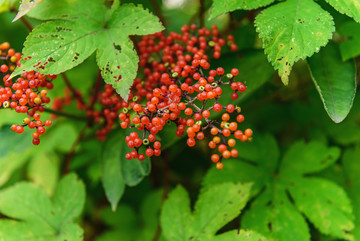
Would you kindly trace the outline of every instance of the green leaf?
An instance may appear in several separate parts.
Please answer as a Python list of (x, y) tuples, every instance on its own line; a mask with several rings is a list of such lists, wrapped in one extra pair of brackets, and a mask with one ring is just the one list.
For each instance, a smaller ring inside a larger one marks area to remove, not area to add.
[(192, 216), (190, 208), (190, 200), (188, 194), (184, 188), (179, 185), (176, 189), (171, 192), (168, 198), (164, 203), (162, 209), (160, 219), (161, 224), (164, 235), (168, 240), (181, 241), (187, 240), (189, 236), (193, 231), (190, 226), (190, 222), (192, 222)]
[(331, 182), (317, 178), (302, 178), (298, 183), (294, 181), (295, 185), (290, 190), (291, 196), (294, 198), (297, 208), (304, 213), (315, 226), (325, 234), (333, 235), (334, 236), (351, 240), (352, 236), (347, 233), (354, 228), (352, 213), (352, 208), (349, 200), (345, 192), (342, 188)]
[(55, 190), (58, 181), (59, 175), (59, 164), (56, 158), (56, 154), (52, 153), (42, 153), (38, 152), (28, 165), (27, 174), (30, 180), (31, 180), (37, 185), (43, 188), (48, 195), (52, 195)]
[(229, 12), (242, 9), (243, 10), (250, 10), (265, 6), (270, 4), (274, 2), (276, 0), (245, 0), (247, 1), (241, 0), (213, 0), (212, 10), (211, 11), (209, 19), (212, 19), (222, 14)]
[(232, 230), (234, 231), (229, 231), (225, 233), (218, 235), (211, 239), (211, 241), (265, 241), (266, 239), (261, 235), (252, 231), (246, 230), (242, 230), (236, 231), (238, 230)]
[(47, 74), (58, 74), (70, 69), (80, 64), (92, 54), (96, 49), (97, 62), (105, 82), (112, 85), (116, 90), (124, 99), (128, 98), (130, 88), (136, 75), (138, 67), (138, 58), (132, 42), (129, 37), (131, 35), (145, 35), (161, 31), (163, 28), (158, 19), (140, 6), (129, 4), (122, 5), (117, 9), (107, 9), (101, 0), (88, 1), (84, 0), (79, 0), (70, 2), (66, 0), (61, 0), (53, 5), (49, 3), (44, 5), (40, 4), (36, 9), (40, 8), (36, 14), (47, 11), (46, 19), (52, 19), (56, 18), (60, 20), (49, 21), (35, 28), (32, 33), (28, 36), (23, 48), (24, 59), (21, 63), (21, 67), (16, 68), (11, 77), (13, 77), (26, 71), (35, 70)]
[(312, 0), (289, 0), (270, 7), (262, 11), (256, 18), (255, 25), (258, 33), (263, 42), (263, 46), (270, 62), (271, 62), (276, 70), (279, 70), (279, 75), (286, 86), (288, 84), (290, 72), (293, 64), (299, 60), (310, 56), (321, 49), (320, 47), (325, 46), (335, 30), (333, 20), (330, 14), (322, 9), (319, 5)]
[[(328, 180), (314, 177), (316, 173), (334, 164), (341, 154), (339, 148), (333, 147), (328, 147), (324, 144), (319, 142), (311, 142), (307, 144), (303, 142), (298, 142), (291, 146), (283, 156), (280, 163), (278, 159), (280, 155), (273, 137), (259, 135), (250, 143), (242, 143), (244, 148), (238, 147), (240, 160), (228, 160), (224, 165), (224, 169), (216, 175), (215, 168), (209, 171), (204, 180), (203, 189), (207, 190), (216, 182), (221, 183), (230, 181), (235, 182), (241, 181), (254, 182), (254, 187), (251, 194), (254, 200), (248, 211), (246, 211), (242, 220), (242, 227), (254, 230), (272, 239), (282, 241), (292, 240), (299, 241), (307, 241), (311, 238), (309, 228), (302, 214), (319, 229), (322, 233), (331, 235), (335, 237), (351, 240), (352, 236), (347, 233), (353, 228), (353, 221), (350, 202), (343, 189)], [(291, 200), (295, 200), (294, 205)]]
[(350, 197), (353, 205), (354, 210), (353, 210), (355, 217), (355, 227), (352, 233), (354, 236), (355, 240), (360, 240), (360, 192), (359, 194), (360, 184), (359, 174), (360, 172), (360, 148), (354, 149), (349, 149), (344, 153), (342, 161), (344, 171), (346, 178), (346, 186), (345, 186)]
[(353, 104), (356, 92), (356, 68), (354, 60), (344, 62), (341, 60), (341, 56), (337, 46), (333, 43), (330, 43), (318, 53), (309, 58), (308, 61), (309, 67), (313, 81), (319, 93), (324, 105), (324, 107), (331, 119), (336, 123), (342, 122), (348, 114)]
[(113, 210), (115, 211), (118, 203), (124, 192), (125, 188), (125, 182), (122, 177), (121, 162), (120, 160), (121, 150), (118, 145), (113, 144), (124, 139), (124, 136), (114, 135), (110, 135), (107, 139), (104, 144), (103, 149), (101, 160), (102, 164), (102, 182), (105, 192), (106, 196), (110, 203)]
[(33, 185), (29, 183), (19, 183), (2, 191), (0, 197), (0, 212), (12, 219), (2, 219), (0, 222), (0, 239), (5, 241), (10, 240), (32, 240), (47, 241), (70, 240), (74, 241), (78, 240), (82, 240), (83, 232), (79, 226), (73, 222), (75, 218), (79, 217), (83, 207), (85, 199), (85, 188), (82, 182), (78, 180), (74, 174), (69, 174), (61, 180), (55, 192), (54, 196), (51, 200), (41, 188), (37, 188)]
[(327, 2), (338, 11), (341, 13), (353, 18), (356, 22), (360, 22), (360, 1), (358, 0), (326, 0), (326, 2)]
[(17, 5), (18, 0), (0, 0), (0, 13), (10, 11), (11, 8), (15, 7), (16, 3)]
[(21, 152), (25, 150), (30, 146), (31, 142), (30, 135), (26, 133), (21, 134), (21, 135), (11, 131), (11, 129), (9, 125), (5, 125), (0, 128), (0, 139), (3, 140), (7, 140), (3, 142), (2, 142), (0, 146), (0, 158), (3, 157), (7, 156), (10, 152), (14, 151), (15, 152)]
[(166, 240), (184, 241), (187, 240), (217, 240), (221, 241), (232, 240), (266, 240), (258, 234), (241, 230), (239, 235), (236, 230), (216, 236), (217, 231), (230, 221), (240, 214), (241, 209), (243, 209), (249, 197), (251, 184), (235, 184), (228, 182), (221, 184), (215, 185), (201, 193), (195, 205), (195, 210), (192, 215), (190, 208), (190, 200), (185, 189), (179, 186), (170, 193), (169, 197), (164, 203), (161, 214), (161, 223), (163, 232)]
[(31, 10), (35, 7), (41, 2), (44, 0), (22, 0), (19, 7), (17, 14), (13, 20), (12, 22), (13, 22), (19, 19), (23, 16), (25, 15)]
[(346, 61), (352, 58), (356, 57), (360, 55), (360, 24), (359, 24), (352, 21), (344, 24), (338, 29), (339, 34), (340, 34), (346, 37), (344, 41), (340, 44), (340, 48), (343, 61)]
[(144, 161), (140, 162), (139, 160), (127, 160), (125, 157), (126, 153), (133, 151), (127, 145), (124, 138), (134, 130), (117, 130), (110, 134), (105, 142), (103, 147), (101, 160), (102, 164), (102, 180), (106, 195), (112, 206), (113, 210), (115, 210), (118, 202), (123, 194), (126, 185), (130, 186), (134, 186), (140, 183), (144, 177), (150, 173), (150, 160), (147, 156)]

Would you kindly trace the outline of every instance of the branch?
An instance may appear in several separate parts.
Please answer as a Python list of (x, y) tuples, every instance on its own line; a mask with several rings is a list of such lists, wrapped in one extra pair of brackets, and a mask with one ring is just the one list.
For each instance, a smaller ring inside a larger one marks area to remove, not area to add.
[(98, 76), (96, 82), (94, 86), (94, 92), (93, 97), (91, 101), (89, 109), (92, 110), (94, 110), (94, 108), (96, 101), (97, 101), (100, 89), (102, 80), (101, 71), (99, 71)]
[(70, 165), (76, 150), (76, 148), (84, 136), (86, 131), (88, 127), (88, 125), (87, 125), (83, 127), (83, 128), (80, 132), (77, 138), (73, 144), (70, 151), (67, 156), (63, 173), (66, 174), (68, 174), (69, 173)]
[(65, 73), (61, 73), (62, 78), (63, 78), (65, 83), (71, 92), (74, 98), (80, 102), (83, 106), (87, 106), (82, 97), (81, 94), (79, 94), (77, 90), (72, 86), (66, 74)]

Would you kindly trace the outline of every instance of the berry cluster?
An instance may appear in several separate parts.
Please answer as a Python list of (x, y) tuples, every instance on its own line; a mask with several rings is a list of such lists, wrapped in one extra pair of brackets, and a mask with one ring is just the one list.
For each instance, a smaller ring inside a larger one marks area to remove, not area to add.
[[(134, 148), (134, 150), (126, 154), (126, 158), (144, 160), (146, 156), (159, 156), (161, 144), (157, 139), (157, 134), (164, 128), (166, 123), (173, 123), (177, 125), (176, 136), (181, 137), (186, 133), (188, 146), (193, 147), (197, 141), (205, 139), (205, 135), (209, 130), (213, 137), (209, 142), (209, 147), (213, 149), (217, 148), (219, 154), (212, 154), (211, 159), (219, 170), (223, 168), (222, 160), (238, 156), (238, 152), (235, 147), (236, 139), (243, 142), (252, 140), (252, 129), (241, 131), (238, 124), (244, 122), (244, 117), (241, 113), (241, 109), (232, 104), (222, 105), (220, 99), (226, 87), (231, 90), (231, 99), (236, 100), (240, 94), (247, 90), (244, 83), (234, 80), (239, 73), (237, 69), (232, 69), (230, 73), (225, 73), (223, 68), (210, 69), (209, 52), (215, 59), (220, 57), (223, 46), (228, 45), (231, 51), (237, 49), (233, 36), (227, 36), (227, 41), (219, 36), (219, 30), (214, 25), (211, 30), (204, 28), (197, 29), (196, 25), (186, 25), (181, 28), (182, 34), (173, 32), (166, 36), (162, 33), (157, 33), (143, 38), (138, 45), (140, 60), (144, 77), (142, 81), (136, 80), (133, 86), (133, 96), (128, 103), (124, 101), (120, 104), (112, 95), (111, 87), (106, 87), (104, 97), (112, 99), (104, 102), (117, 107), (108, 113), (109, 118), (108, 123), (112, 123), (115, 112), (121, 110), (119, 117), (122, 129), (129, 128), (136, 128), (142, 132), (142, 138), (137, 132), (133, 132), (125, 139), (129, 148)], [(226, 112), (221, 115), (222, 121), (217, 121), (216, 113)], [(145, 153), (140, 153), (140, 147), (146, 146)], [(230, 121), (233, 114), (234, 121)], [(110, 129), (109, 125), (104, 133)], [(145, 96), (146, 100), (142, 101)]]
[(57, 76), (45, 76), (39, 73), (33, 71), (24, 73), (23, 75), (14, 82), (9, 79), (11, 73), (19, 62), (21, 54), (16, 52), (11, 48), (9, 43), (5, 42), (0, 45), (0, 61), (4, 62), (0, 66), (3, 82), (3, 86), (0, 85), (0, 107), (5, 108), (10, 108), (14, 110), (18, 113), (25, 113), (28, 115), (23, 120), (23, 125), (17, 125), (15, 124), (11, 126), (11, 130), (20, 134), (24, 132), (24, 127), (37, 130), (33, 134), (33, 144), (37, 146), (40, 142), (39, 137), (46, 132), (46, 127), (50, 127), (52, 124), (51, 120), (42, 121), (40, 112), (44, 111), (45, 104), (49, 103), (50, 99), (47, 95), (47, 89), (50, 90), (54, 87), (52, 82)]

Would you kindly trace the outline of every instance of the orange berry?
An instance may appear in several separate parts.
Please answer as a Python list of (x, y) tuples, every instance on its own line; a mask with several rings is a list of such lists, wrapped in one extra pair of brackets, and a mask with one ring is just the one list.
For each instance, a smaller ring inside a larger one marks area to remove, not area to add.
[(213, 138), (213, 141), (217, 144), (219, 144), (221, 140), (220, 137), (216, 136)]
[(225, 128), (224, 130), (223, 128), (223, 135), (227, 137), (231, 135), (231, 131), (229, 129)]
[(216, 163), (216, 167), (218, 170), (222, 170), (223, 168), (223, 163), (222, 162), (218, 162)]
[(227, 146), (224, 144), (220, 144), (218, 148), (219, 152), (222, 153), (227, 150)]
[(229, 128), (231, 131), (235, 131), (237, 129), (238, 125), (236, 122), (232, 122), (229, 124)]
[(236, 143), (235, 139), (232, 139), (232, 138), (228, 140), (228, 144), (230, 147), (234, 147)]
[(231, 153), (231, 157), (235, 158), (238, 157), (238, 151), (236, 149), (232, 149), (230, 153)]
[(244, 117), (242, 114), (239, 114), (236, 119), (238, 123), (239, 122), (240, 123), (244, 121), (245, 118)]
[(218, 128), (214, 127), (212, 129), (211, 127), (210, 133), (213, 135), (217, 135), (218, 133)]
[(225, 159), (227, 159), (231, 157), (231, 152), (227, 150), (222, 153), (222, 154)]
[(216, 143), (214, 141), (210, 141), (208, 145), (209, 145), (209, 148), (214, 149), (216, 148)]
[(224, 113), (222, 116), (222, 120), (224, 121), (228, 121), (230, 119), (230, 115), (228, 113)]
[(204, 133), (203, 132), (199, 132), (197, 135), (197, 139), (202, 140), (204, 139)]
[(251, 137), (253, 135), (253, 131), (250, 129), (246, 129), (244, 133), (247, 137)]
[(219, 155), (215, 154), (214, 153), (211, 157), (212, 162), (216, 163), (217, 162), (218, 162), (220, 158)]

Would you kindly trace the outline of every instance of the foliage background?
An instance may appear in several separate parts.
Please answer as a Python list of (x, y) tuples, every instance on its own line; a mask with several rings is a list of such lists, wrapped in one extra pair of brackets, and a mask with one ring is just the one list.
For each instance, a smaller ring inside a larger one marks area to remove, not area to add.
[[(21, 137), (9, 133), (7, 125), (21, 122), (22, 117), (7, 110), (1, 110), (0, 173), (0, 193), (15, 184), (25, 180), (34, 183), (52, 196), (59, 187), (62, 174), (71, 153), (70, 173), (75, 171), (86, 187), (85, 210), (70, 219), (77, 221), (84, 230), (85, 240), (107, 241), (121, 237), (121, 240), (166, 240), (168, 227), (162, 226), (163, 232), (159, 230), (160, 210), (164, 196), (179, 184), (187, 189), (192, 205), (196, 202), (199, 193), (224, 182), (254, 182), (242, 215), (238, 218), (233, 217), (227, 225), (219, 228), (221, 233), (238, 228), (253, 230), (275, 240), (330, 240), (347, 239), (360, 240), (360, 201), (358, 176), (360, 169), (360, 101), (357, 93), (350, 113), (343, 122), (336, 124), (329, 118), (314, 84), (306, 61), (302, 60), (294, 65), (288, 86), (283, 85), (280, 78), (266, 58), (261, 42), (254, 26), (253, 19), (256, 12), (239, 10), (204, 22), (206, 26), (216, 23), (223, 32), (232, 32), (239, 47), (238, 53), (224, 55), (221, 59), (212, 62), (212, 66), (223, 66), (227, 71), (236, 66), (240, 71), (240, 79), (248, 84), (247, 94), (241, 97), (238, 103), (246, 114), (246, 123), (255, 131), (255, 138), (252, 144), (240, 146), (240, 159), (225, 164), (223, 172), (216, 171), (209, 161), (209, 150), (205, 143), (189, 149), (183, 140), (168, 148), (161, 157), (152, 159), (151, 173), (137, 186), (127, 186), (116, 211), (112, 213), (105, 196), (101, 181), (103, 149), (106, 144), (99, 144), (90, 131), (87, 138), (78, 144), (76, 140), (85, 124), (81, 121), (64, 118), (57, 119), (38, 147), (32, 147), (30, 133), (24, 133)], [(156, 1), (166, 22), (168, 31), (177, 31), (184, 23), (199, 22), (200, 1), (184, 1), (183, 5), (173, 7), (160, 1)], [(21, 50), (28, 32), (20, 21), (10, 23), (15, 15), (11, 12), (0, 13), (0, 42), (9, 41), (16, 50)], [(359, 25), (350, 18), (337, 12), (324, 1), (320, 0), (318, 4), (331, 13), (335, 20), (336, 29), (331, 45), (338, 51), (340, 44), (346, 40), (350, 30), (354, 36), (353, 41), (357, 41)], [(84, 93), (89, 93), (98, 71), (94, 55), (68, 73), (73, 85)], [(286, 175), (280, 182), (278, 175), (286, 171), (291, 169), (289, 177), (293, 176), (296, 168), (303, 169), (295, 181), (296, 188), (291, 189)], [(65, 83), (59, 77), (55, 83), (55, 89), (50, 93), (52, 97), (64, 95)], [(141, 3), (157, 16), (152, 1), (121, 1)], [(209, 17), (212, 1), (201, 1), (205, 7), (205, 19)], [(15, 215), (7, 212), (0, 201), (0, 211), (5, 217)], [(309, 183), (309, 179), (323, 181), (319, 186)], [(70, 106), (66, 111), (76, 113), (76, 107)], [(310, 198), (301, 197), (304, 188)], [(294, 152), (302, 154), (292, 156), (288, 153), (297, 148)], [(309, 65), (318, 63), (317, 59), (308, 61)], [(41, 21), (29, 19), (34, 26)], [(355, 62), (358, 67), (357, 55), (352, 53)], [(179, 208), (175, 203), (169, 210)], [(358, 76), (354, 69), (352, 74)], [(286, 202), (285, 208), (281, 203)]]

